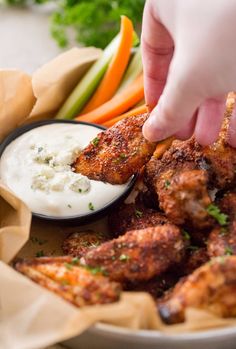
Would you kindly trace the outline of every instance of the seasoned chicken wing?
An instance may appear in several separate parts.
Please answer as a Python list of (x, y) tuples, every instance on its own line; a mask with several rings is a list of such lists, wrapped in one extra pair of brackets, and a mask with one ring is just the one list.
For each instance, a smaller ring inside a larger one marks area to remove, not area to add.
[(235, 183), (236, 175), (235, 171), (236, 165), (236, 150), (230, 147), (222, 137), (218, 142), (211, 146), (207, 147), (202, 147), (192, 138), (187, 141), (174, 141), (168, 151), (164, 153), (163, 157), (159, 160), (153, 156), (145, 168), (145, 182), (151, 189), (157, 193), (160, 207), (163, 209), (168, 218), (176, 224), (182, 224), (186, 223), (201, 229), (212, 226), (214, 222), (208, 213), (208, 207), (211, 201), (209, 190), (214, 188), (223, 189), (233, 186)]
[(156, 147), (156, 143), (149, 142), (142, 136), (142, 127), (148, 116), (148, 114), (143, 114), (122, 120), (109, 129), (99, 134), (79, 155), (73, 166), (75, 168), (75, 172), (80, 173), (94, 180), (98, 180), (111, 183), (112, 184), (121, 184), (126, 183), (131, 176), (139, 171), (142, 167), (150, 158)]
[(131, 204), (123, 204), (115, 211), (110, 214), (108, 218), (109, 227), (114, 236), (118, 236), (123, 234), (128, 231), (142, 229), (150, 227), (154, 227), (158, 225), (162, 225), (169, 222), (163, 214), (152, 209), (148, 209), (141, 205)]
[(128, 281), (132, 282), (137, 280), (141, 281), (148, 280), (157, 275), (159, 275), (169, 268), (174, 263), (179, 263), (184, 254), (184, 242), (181, 232), (178, 227), (170, 224), (139, 230), (130, 231), (116, 239), (104, 243), (95, 249), (91, 250), (85, 254), (84, 259), (86, 264), (91, 267), (102, 267), (108, 274), (110, 279), (123, 282)]
[(119, 284), (115, 282), (110, 282), (109, 279), (102, 274), (101, 270), (97, 269), (87, 269), (79, 265), (78, 259), (70, 257), (43, 257), (34, 259), (24, 260), (16, 263), (15, 268), (20, 272), (24, 274), (37, 283), (55, 293), (76, 306), (81, 307), (87, 305), (111, 303), (117, 301), (121, 292), (121, 288)]
[(68, 255), (76, 257), (81, 257), (89, 250), (98, 246), (102, 243), (108, 240), (108, 234), (106, 234), (101, 232), (97, 232), (90, 230), (86, 230), (88, 231), (83, 231), (75, 232), (69, 235), (63, 242), (62, 246), (62, 250), (65, 255)]
[(164, 322), (168, 324), (183, 322), (185, 318), (185, 311), (187, 307), (205, 309), (221, 317), (229, 317), (236, 316), (236, 256), (229, 256), (225, 257), (220, 257), (213, 259), (208, 263), (197, 269), (183, 281), (176, 285), (172, 293), (167, 301), (159, 304), (159, 313)]
[(208, 248), (208, 252), (211, 257), (221, 256), (226, 255), (236, 255), (236, 193), (228, 193), (223, 197), (218, 206), (219, 206), (220, 211), (218, 212), (219, 218), (223, 219), (223, 224), (219, 225), (213, 229), (209, 236), (207, 244)]

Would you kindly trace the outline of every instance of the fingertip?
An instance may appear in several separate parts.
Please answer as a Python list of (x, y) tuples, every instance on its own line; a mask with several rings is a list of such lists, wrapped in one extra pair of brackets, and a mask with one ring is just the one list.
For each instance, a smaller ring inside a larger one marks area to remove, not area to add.
[(157, 126), (157, 121), (155, 115), (151, 115), (145, 123), (144, 123), (142, 131), (145, 138), (146, 139), (151, 142), (154, 142), (163, 140), (165, 137), (163, 139), (163, 132)]

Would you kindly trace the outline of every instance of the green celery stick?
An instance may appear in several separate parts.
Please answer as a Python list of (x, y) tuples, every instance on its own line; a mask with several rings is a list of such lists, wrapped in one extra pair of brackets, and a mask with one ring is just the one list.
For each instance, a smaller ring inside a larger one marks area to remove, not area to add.
[(80, 81), (69, 96), (60, 109), (56, 115), (56, 119), (71, 119), (77, 115), (82, 109), (91, 96), (95, 90), (107, 69), (109, 63), (117, 49), (120, 41), (120, 34), (118, 34), (104, 50), (101, 57), (96, 61)]
[(132, 82), (141, 74), (143, 69), (142, 66), (141, 52), (141, 48), (139, 47), (131, 60), (131, 61), (122, 80), (120, 85), (116, 93), (116, 94), (120, 92)]

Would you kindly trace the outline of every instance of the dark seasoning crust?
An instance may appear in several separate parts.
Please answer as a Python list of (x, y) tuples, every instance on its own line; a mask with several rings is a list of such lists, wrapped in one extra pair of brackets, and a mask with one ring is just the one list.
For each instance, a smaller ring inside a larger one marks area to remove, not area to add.
[[(134, 201), (128, 204), (124, 203), (110, 214), (108, 221), (110, 234), (97, 233), (71, 234), (63, 243), (63, 252), (75, 257), (40, 258), (29, 261), (21, 261), (16, 264), (17, 269), (41, 285), (51, 290), (77, 306), (108, 303), (118, 300), (121, 290), (140, 291), (147, 291), (154, 297), (158, 311), (163, 321), (168, 324), (183, 322), (185, 318), (185, 311), (188, 306), (207, 310), (221, 317), (236, 316), (236, 229), (236, 194), (233, 189), (236, 183), (236, 151), (227, 144), (226, 132), (227, 128), (225, 124), (219, 140), (212, 147), (202, 147), (192, 138), (186, 141), (175, 141), (160, 159), (155, 156), (155, 144), (147, 142), (142, 135), (142, 125), (149, 115), (145, 114), (123, 120), (110, 129), (99, 134), (81, 154), (74, 165), (76, 171), (83, 173), (93, 179), (105, 181), (114, 184), (125, 183), (131, 175), (145, 167), (140, 179), (144, 183)], [(216, 188), (218, 192), (214, 198), (210, 192)]]

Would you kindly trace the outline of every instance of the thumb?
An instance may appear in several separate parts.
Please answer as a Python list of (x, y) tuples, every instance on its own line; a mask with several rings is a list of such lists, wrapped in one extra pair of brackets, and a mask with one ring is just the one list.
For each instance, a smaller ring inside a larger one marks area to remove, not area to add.
[(158, 103), (151, 113), (150, 116), (143, 127), (143, 131), (144, 137), (150, 141), (159, 141), (175, 134), (182, 130), (190, 123), (197, 108), (201, 103), (203, 99), (202, 97), (195, 87), (196, 83), (192, 78), (193, 74), (183, 68), (183, 62), (177, 60), (173, 60), (170, 68), (166, 85)]

